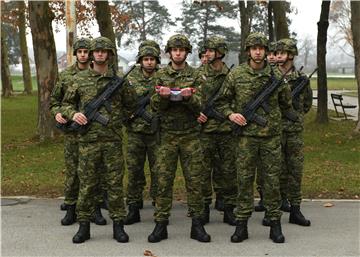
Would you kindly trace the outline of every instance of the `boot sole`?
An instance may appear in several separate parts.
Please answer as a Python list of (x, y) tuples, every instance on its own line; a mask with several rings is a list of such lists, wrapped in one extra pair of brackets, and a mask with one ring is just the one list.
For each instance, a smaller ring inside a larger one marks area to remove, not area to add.
[(307, 223), (309, 224), (299, 223), (298, 222), (291, 220), (289, 220), (289, 223), (298, 225), (303, 226), (311, 226), (311, 222)]
[(78, 244), (83, 243), (88, 240), (90, 239), (90, 235), (86, 236), (82, 241), (74, 241), (74, 239), (72, 240), (74, 244)]
[(193, 235), (191, 235), (191, 239), (192, 239), (196, 240), (200, 242), (207, 243), (211, 241), (211, 237), (210, 236), (208, 240), (201, 240), (197, 238)]

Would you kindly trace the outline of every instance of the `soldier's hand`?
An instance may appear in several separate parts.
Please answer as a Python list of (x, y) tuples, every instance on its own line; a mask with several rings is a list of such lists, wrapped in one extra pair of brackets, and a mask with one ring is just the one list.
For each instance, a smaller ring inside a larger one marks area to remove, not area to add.
[(181, 94), (183, 98), (188, 99), (191, 97), (192, 93), (192, 89), (190, 88), (184, 88), (182, 89), (181, 90)]
[(67, 120), (63, 118), (61, 113), (57, 113), (55, 116), (55, 120), (59, 123), (64, 124), (68, 121)]
[(200, 115), (197, 119), (198, 123), (206, 123), (208, 119), (207, 116), (200, 112)]
[(169, 98), (171, 93), (171, 92), (170, 88), (161, 86), (159, 90), (159, 95), (164, 98)]
[(78, 124), (83, 125), (87, 124), (87, 119), (85, 115), (79, 112), (80, 113), (75, 113), (73, 117), (73, 121), (77, 122)]
[(241, 126), (243, 126), (247, 125), (247, 124), (246, 120), (244, 116), (238, 113), (232, 113), (232, 114), (228, 116), (229, 120)]

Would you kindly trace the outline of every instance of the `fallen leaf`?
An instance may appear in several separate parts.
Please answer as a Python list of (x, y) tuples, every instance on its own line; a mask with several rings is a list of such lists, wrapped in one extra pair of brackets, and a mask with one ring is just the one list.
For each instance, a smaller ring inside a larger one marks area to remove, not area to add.
[(144, 256), (153, 256), (153, 253), (149, 250), (145, 249), (147, 250), (144, 250)]
[(322, 206), (327, 207), (332, 207), (335, 205), (332, 203), (326, 203)]

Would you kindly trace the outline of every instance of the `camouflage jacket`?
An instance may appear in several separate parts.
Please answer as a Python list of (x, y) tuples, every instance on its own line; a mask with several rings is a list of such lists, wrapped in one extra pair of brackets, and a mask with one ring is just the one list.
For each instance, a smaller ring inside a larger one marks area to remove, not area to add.
[[(295, 122), (289, 120), (283, 117), (283, 130), (287, 132), (297, 132), (303, 130), (304, 116), (311, 108), (312, 104), (312, 90), (309, 82), (301, 92), (298, 97), (292, 99), (293, 107), (296, 112), (299, 119)], [(306, 74), (295, 70), (290, 74), (285, 77), (290, 86), (292, 91), (295, 88), (297, 79), (302, 76), (306, 76)]]
[[(216, 71), (208, 64), (199, 67), (197, 71), (197, 76), (198, 80), (201, 84), (201, 102), (203, 107), (206, 104), (210, 97), (214, 95), (216, 90), (221, 87), (225, 79), (225, 78), (229, 71), (229, 68), (224, 64), (222, 71)], [(212, 133), (231, 132), (231, 122), (228, 120), (222, 122), (213, 118), (208, 118), (208, 121), (202, 125), (202, 131), (206, 133)], [(218, 96), (221, 90), (221, 88), (218, 92)]]
[[(217, 101), (218, 110), (222, 112), (227, 117), (233, 113), (242, 113), (244, 108), (248, 102), (252, 100), (272, 76), (272, 71), (270, 65), (266, 65), (262, 70), (258, 71), (251, 68), (248, 63), (243, 63), (229, 73), (225, 80), (222, 91)], [(283, 112), (292, 110), (290, 91), (288, 84), (283, 83), (270, 97), (268, 101), (270, 112), (266, 113), (261, 107), (257, 109), (256, 113), (267, 120), (267, 125), (263, 127), (253, 122), (248, 123), (247, 125), (243, 127), (243, 136), (262, 137), (266, 137), (280, 135), (282, 130), (281, 117)], [(281, 76), (279, 69), (273, 69), (274, 76), (279, 79)]]
[(183, 70), (177, 71), (172, 68), (171, 64), (170, 64), (157, 72), (154, 78), (155, 80), (155, 84), (159, 86), (163, 86), (171, 88), (184, 88), (191, 87), (197, 89), (189, 99), (176, 102), (163, 98), (158, 94), (154, 94), (151, 99), (151, 108), (160, 115), (161, 126), (161, 131), (165, 131), (178, 134), (190, 133), (196, 131), (200, 131), (200, 126), (197, 122), (197, 118), (200, 112), (201, 103), (200, 94), (198, 88), (198, 85), (195, 80), (195, 69), (187, 64)]
[[(121, 140), (122, 134), (122, 123), (124, 118), (129, 116), (133, 110), (136, 99), (135, 91), (126, 83), (124, 83), (121, 89), (114, 94), (110, 100), (111, 111), (106, 110), (105, 105), (100, 108), (99, 113), (108, 118), (110, 123), (105, 127), (97, 122), (92, 123), (89, 130), (86, 134), (80, 136), (79, 140), (80, 142), (109, 141)], [(78, 110), (84, 113), (84, 107), (101, 92), (102, 92), (107, 84), (113, 78), (113, 71), (110, 70), (104, 74), (100, 74), (91, 69), (79, 72), (74, 78), (74, 82), (68, 89), (65, 94), (63, 101), (63, 115), (70, 120)]]
[[(143, 97), (152, 96), (155, 92), (155, 85), (154, 76), (150, 77), (145, 77), (141, 68), (142, 67), (136, 67), (127, 77), (130, 86), (134, 88), (136, 92), (137, 96), (137, 104)], [(126, 122), (126, 126), (129, 131), (140, 133), (151, 134), (155, 133), (155, 131), (152, 131), (150, 124), (140, 117), (137, 117)], [(150, 115), (156, 115), (151, 109), (149, 103), (145, 109)]]
[(65, 93), (70, 85), (71, 85), (73, 79), (75, 75), (81, 71), (78, 67), (76, 63), (67, 68), (59, 74), (58, 81), (52, 91), (50, 98), (50, 106), (49, 108), (52, 115), (54, 116), (58, 113), (61, 113), (62, 100), (63, 100)]

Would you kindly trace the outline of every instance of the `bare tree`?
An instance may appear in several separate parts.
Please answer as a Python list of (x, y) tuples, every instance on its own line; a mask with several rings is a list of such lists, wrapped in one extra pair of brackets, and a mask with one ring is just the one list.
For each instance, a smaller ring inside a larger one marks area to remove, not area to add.
[(286, 2), (284, 1), (272, 1), (272, 8), (274, 16), (275, 32), (276, 36), (276, 40), (278, 40), (284, 38), (288, 38), (291, 36), (290, 35), (287, 22), (286, 13)]
[(54, 16), (49, 7), (49, 1), (29, 1), (29, 17), (33, 43), (37, 77), (38, 89), (38, 134), (41, 141), (54, 137), (54, 120), (49, 111), (50, 94), (56, 82), (58, 71), (55, 44), (53, 35), (52, 22)]
[(2, 23), (1, 30), (1, 72), (2, 92), (2, 96), (7, 97), (11, 96), (13, 89), (13, 87), (9, 68), (9, 64), (8, 49), (6, 41), (7, 36), (3, 25)]
[(254, 7), (255, 2), (251, 1), (247, 1), (247, 5), (245, 8), (245, 2), (243, 1), (238, 1), (240, 14), (241, 30), (240, 50), (239, 57), (239, 63), (241, 63), (247, 61), (247, 54), (245, 50), (245, 40), (250, 33), (251, 29), (252, 19)]
[(318, 23), (317, 49), (317, 53), (318, 75), (317, 79), (318, 87), (318, 104), (316, 120), (319, 123), (328, 123), (328, 110), (327, 83), (326, 60), (326, 54), (327, 32), (329, 24), (329, 15), (330, 1), (323, 0), (322, 3), (321, 10), (320, 19)]
[[(351, 28), (352, 32), (353, 46), (355, 58), (355, 74), (357, 82), (358, 92), (358, 106), (360, 107), (360, 28), (359, 23), (360, 25), (360, 2), (356, 1), (351, 1)], [(356, 128), (355, 127), (355, 132), (359, 133), (360, 129), (360, 123), (359, 118), (358, 118), (358, 122)], [(360, 116), (360, 108), (358, 110), (358, 117)]]

